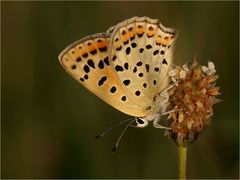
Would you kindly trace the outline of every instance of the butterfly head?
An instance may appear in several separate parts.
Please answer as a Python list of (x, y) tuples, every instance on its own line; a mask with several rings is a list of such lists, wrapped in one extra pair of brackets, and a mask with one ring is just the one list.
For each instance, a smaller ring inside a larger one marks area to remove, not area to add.
[(136, 117), (135, 120), (135, 124), (136, 122), (135, 127), (142, 128), (146, 127), (148, 124), (148, 120), (145, 118)]

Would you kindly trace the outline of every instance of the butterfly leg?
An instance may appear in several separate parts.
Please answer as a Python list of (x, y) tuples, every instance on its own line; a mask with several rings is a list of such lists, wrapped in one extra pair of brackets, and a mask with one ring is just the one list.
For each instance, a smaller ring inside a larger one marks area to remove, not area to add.
[(177, 86), (179, 81), (178, 81), (176, 82), (175, 82), (161, 92), (161, 94), (163, 94), (168, 91), (175, 86)]
[(153, 121), (153, 125), (155, 128), (164, 129), (171, 129), (169, 127), (165, 127), (165, 126), (159, 124), (160, 119), (160, 115), (159, 115), (155, 117)]
[(155, 128), (164, 129), (170, 130), (172, 128), (166, 127), (157, 123), (153, 123), (153, 125)]
[(174, 109), (163, 113), (162, 114), (157, 116), (153, 121), (153, 125), (155, 128), (166, 129), (172, 129), (168, 127), (166, 127), (164, 126), (159, 124), (160, 118), (160, 116), (163, 116), (173, 112), (180, 111), (183, 109)]
[(184, 109), (174, 109), (169, 111), (168, 111), (161, 114), (161, 116), (168, 115), (168, 114), (173, 112), (182, 111)]

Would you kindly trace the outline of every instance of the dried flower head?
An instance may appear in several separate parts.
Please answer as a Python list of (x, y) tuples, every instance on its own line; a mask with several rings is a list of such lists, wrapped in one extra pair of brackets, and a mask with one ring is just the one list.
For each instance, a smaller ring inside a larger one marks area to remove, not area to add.
[(211, 118), (213, 114), (212, 105), (220, 101), (215, 97), (220, 94), (219, 89), (216, 85), (215, 81), (216, 81), (218, 77), (215, 73), (216, 72), (214, 64), (211, 62), (208, 63), (208, 67), (199, 65), (195, 60), (192, 64), (185, 64), (181, 67), (177, 66), (168, 73), (172, 81), (177, 84), (169, 91), (170, 103), (172, 107), (175, 111), (169, 114), (169, 124), (170, 130), (166, 130), (166, 134), (174, 140), (178, 145), (185, 146), (192, 143), (205, 128), (209, 126), (211, 122)]

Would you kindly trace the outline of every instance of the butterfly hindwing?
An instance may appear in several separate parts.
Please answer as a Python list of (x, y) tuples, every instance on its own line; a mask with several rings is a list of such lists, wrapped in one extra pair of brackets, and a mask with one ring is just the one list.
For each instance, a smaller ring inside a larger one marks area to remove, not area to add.
[(135, 102), (143, 109), (147, 109), (151, 108), (154, 96), (166, 88), (168, 80), (167, 75), (172, 59), (173, 43), (175, 39), (175, 34), (174, 30), (167, 28), (160, 24), (158, 20), (145, 17), (140, 18), (134, 17), (116, 25), (111, 37), (111, 49), (110, 56), (114, 66), (114, 69), (123, 85), (127, 89), (127, 93), (130, 99)]
[(123, 86), (119, 78), (117, 73), (115, 72), (113, 64), (110, 60), (110, 42), (109, 33), (102, 33), (100, 34), (92, 35), (75, 42), (66, 48), (59, 56), (60, 62), (66, 71), (76, 80), (90, 91), (107, 103), (119, 110), (127, 114), (134, 116), (145, 116), (147, 112), (139, 107), (139, 106), (128, 97), (125, 87)]

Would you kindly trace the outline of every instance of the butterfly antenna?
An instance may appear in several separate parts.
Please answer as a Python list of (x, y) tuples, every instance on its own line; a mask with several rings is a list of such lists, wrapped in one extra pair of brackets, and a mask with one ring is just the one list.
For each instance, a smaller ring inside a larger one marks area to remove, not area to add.
[(107, 134), (113, 129), (116, 127), (120, 126), (122, 124), (131, 120), (132, 120), (132, 118), (128, 118), (130, 119), (127, 119), (120, 121), (115, 124), (114, 124), (110, 127), (104, 131), (104, 132), (99, 135), (94, 138), (97, 139), (101, 137), (102, 137)]
[(123, 130), (120, 135), (117, 141), (116, 142), (115, 146), (113, 147), (112, 152), (116, 152), (117, 149), (120, 141), (123, 136), (124, 135), (126, 131), (134, 121), (134, 119), (130, 121)]

